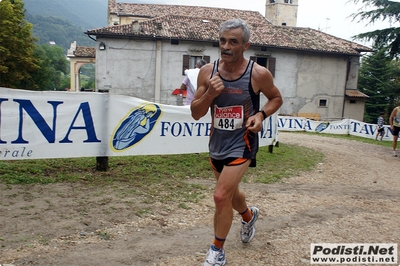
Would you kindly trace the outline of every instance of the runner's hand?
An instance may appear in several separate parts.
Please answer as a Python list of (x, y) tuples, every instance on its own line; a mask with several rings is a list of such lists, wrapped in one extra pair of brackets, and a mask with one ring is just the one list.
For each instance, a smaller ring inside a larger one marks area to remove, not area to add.
[(262, 124), (263, 120), (261, 117), (262, 117), (262, 113), (260, 116), (260, 113), (256, 113), (255, 115), (249, 117), (246, 122), (246, 128), (251, 131), (255, 133), (256, 133), (260, 132), (262, 128)]
[(214, 98), (218, 96), (225, 87), (219, 75), (219, 72), (218, 72), (210, 79), (209, 84), (209, 86), (207, 91), (207, 95), (208, 94)]

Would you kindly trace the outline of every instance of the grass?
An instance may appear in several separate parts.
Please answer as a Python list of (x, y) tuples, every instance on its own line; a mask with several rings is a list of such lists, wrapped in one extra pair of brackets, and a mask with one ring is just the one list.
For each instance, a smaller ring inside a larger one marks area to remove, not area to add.
[[(109, 157), (109, 170), (105, 172), (95, 171), (96, 158), (74, 158), (6, 161), (0, 161), (0, 182), (9, 186), (15, 184), (78, 183), (89, 186), (114, 188), (122, 198), (126, 195), (136, 195), (142, 198), (142, 202), (151, 203), (156, 201), (165, 202), (174, 201), (182, 208), (188, 208), (186, 202), (196, 202), (203, 197), (204, 193), (207, 188), (199, 184), (196, 180), (214, 179), (209, 162), (208, 153), (194, 154), (139, 156)], [(273, 153), (269, 153), (268, 147), (261, 147), (257, 156), (257, 167), (249, 168), (242, 182), (253, 183), (271, 183), (278, 182), (283, 178), (289, 178), (298, 174), (303, 171), (308, 171), (324, 160), (324, 154), (306, 147), (281, 143), (278, 147), (274, 147)], [(341, 135), (297, 132), (293, 134), (318, 134), (322, 137), (333, 137), (388, 147), (392, 145), (391, 141), (382, 141), (347, 135)]]

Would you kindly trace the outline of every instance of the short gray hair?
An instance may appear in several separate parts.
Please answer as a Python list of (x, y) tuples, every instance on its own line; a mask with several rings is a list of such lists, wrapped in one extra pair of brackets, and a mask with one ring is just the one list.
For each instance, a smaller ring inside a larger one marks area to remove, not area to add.
[(196, 66), (199, 68), (200, 68), (208, 63), (207, 62), (207, 61), (203, 60), (205, 59), (200, 59), (196, 62)]
[(229, 30), (238, 28), (242, 28), (243, 32), (242, 34), (243, 42), (244, 44), (250, 41), (250, 29), (248, 25), (244, 20), (240, 19), (232, 19), (224, 22), (220, 25), (219, 34), (220, 35), (224, 32)]

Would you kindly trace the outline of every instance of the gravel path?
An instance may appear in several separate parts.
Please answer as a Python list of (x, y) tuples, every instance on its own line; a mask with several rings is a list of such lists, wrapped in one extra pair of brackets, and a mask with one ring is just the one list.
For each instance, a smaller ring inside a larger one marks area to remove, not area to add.
[[(242, 184), (242, 189), (247, 193), (249, 204), (259, 206), (261, 215), (257, 223), (257, 233), (253, 241), (245, 246), (239, 239), (239, 217), (236, 218), (225, 246), (228, 265), (309, 265), (310, 243), (400, 243), (400, 196), (399, 175), (400, 158), (392, 158), (390, 149), (364, 143), (314, 135), (279, 132), (280, 143), (302, 145), (323, 152), (326, 158), (313, 170), (275, 184)], [(45, 186), (15, 187), (0, 186), (0, 214), (1, 218), (0, 229), (3, 244), (0, 250), (0, 264), (25, 265), (140, 265), (201, 265), (213, 235), (212, 221), (213, 213), (212, 191), (213, 183), (209, 181), (201, 181), (210, 186), (209, 196), (198, 204), (189, 204), (189, 210), (159, 204), (156, 215), (140, 218), (133, 215), (127, 206), (123, 205), (113, 213), (97, 213), (88, 206), (86, 218), (73, 219), (73, 200), (83, 199), (88, 192), (72, 185), (58, 184)], [(27, 216), (23, 208), (28, 195), (36, 210)], [(111, 193), (107, 197), (115, 201), (122, 200)], [(23, 241), (33, 235), (36, 242)], [(39, 204), (43, 205), (42, 211), (37, 211)], [(64, 213), (65, 219), (60, 218), (60, 212)], [(46, 240), (40, 241), (42, 234)]]

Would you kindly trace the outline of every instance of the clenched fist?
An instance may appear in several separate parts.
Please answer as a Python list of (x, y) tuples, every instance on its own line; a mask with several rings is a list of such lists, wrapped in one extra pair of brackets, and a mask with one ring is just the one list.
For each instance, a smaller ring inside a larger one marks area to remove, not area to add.
[(219, 72), (218, 72), (210, 79), (209, 84), (209, 86), (207, 91), (207, 95), (208, 94), (214, 98), (218, 96), (222, 91), (225, 87), (219, 75)]

